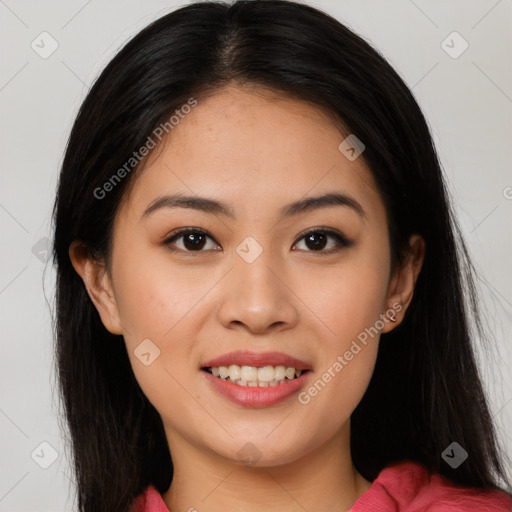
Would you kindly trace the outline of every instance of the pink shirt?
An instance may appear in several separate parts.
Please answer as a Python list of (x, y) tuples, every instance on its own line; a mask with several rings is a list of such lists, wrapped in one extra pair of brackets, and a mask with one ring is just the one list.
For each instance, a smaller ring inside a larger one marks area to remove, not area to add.
[[(382, 470), (369, 488), (355, 503), (348, 512), (512, 512), (512, 499), (502, 491), (483, 490), (459, 486), (438, 474), (429, 474), (426, 468), (416, 462), (406, 461), (390, 465)], [(169, 512), (161, 496), (153, 486), (149, 486), (144, 493), (137, 497), (132, 512)]]

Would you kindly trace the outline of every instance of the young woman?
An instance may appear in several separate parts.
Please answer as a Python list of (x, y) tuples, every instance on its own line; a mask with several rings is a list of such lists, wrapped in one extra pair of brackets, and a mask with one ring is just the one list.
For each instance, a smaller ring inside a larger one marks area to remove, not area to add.
[(72, 130), (63, 163), (56, 202), (54, 256), (57, 267), (57, 358), (59, 383), (73, 452), (79, 510), (84, 512), (355, 511), (512, 511), (506, 471), (473, 354), (471, 320), (477, 319), (470, 263), (449, 205), (440, 165), (423, 115), (406, 85), (378, 52), (336, 20), (311, 7), (288, 1), (197, 2), (158, 19), (129, 42), (103, 71), (84, 102)]

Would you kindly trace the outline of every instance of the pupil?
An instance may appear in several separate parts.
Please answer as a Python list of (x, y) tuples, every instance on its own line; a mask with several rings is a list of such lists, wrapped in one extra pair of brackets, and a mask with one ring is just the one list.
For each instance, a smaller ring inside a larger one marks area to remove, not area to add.
[(204, 244), (204, 237), (201, 241), (202, 234), (192, 233), (191, 233), (186, 236), (185, 235), (184, 244), (187, 249), (201, 249)]
[[(324, 234), (318, 233), (312, 233), (306, 237), (306, 243), (308, 247), (309, 248), (318, 249), (322, 249), (325, 247), (327, 238)], [(311, 246), (307, 244), (311, 243)]]

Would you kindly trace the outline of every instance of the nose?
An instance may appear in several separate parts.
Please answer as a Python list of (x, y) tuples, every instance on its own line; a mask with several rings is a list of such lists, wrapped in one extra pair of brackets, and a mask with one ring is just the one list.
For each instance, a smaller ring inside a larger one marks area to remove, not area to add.
[(218, 318), (224, 327), (244, 329), (254, 334), (269, 334), (294, 327), (298, 320), (298, 312), (294, 303), (294, 295), (281, 264), (272, 259), (270, 250), (265, 249), (256, 260), (249, 263), (237, 254), (234, 255), (233, 267), (222, 290), (221, 304), (218, 310)]

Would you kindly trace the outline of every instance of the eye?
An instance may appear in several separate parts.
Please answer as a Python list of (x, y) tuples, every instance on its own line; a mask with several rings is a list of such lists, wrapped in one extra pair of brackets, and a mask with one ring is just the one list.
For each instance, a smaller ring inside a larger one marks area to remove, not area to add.
[[(316, 228), (303, 234), (299, 241), (304, 240), (305, 249), (299, 249), (308, 252), (316, 252), (324, 254), (328, 254), (336, 252), (345, 247), (351, 246), (354, 243), (337, 231), (327, 228)], [(164, 241), (164, 245), (169, 246), (174, 245), (177, 249), (170, 248), (172, 250), (180, 250), (186, 252), (203, 252), (203, 250), (215, 250), (220, 247), (207, 232), (198, 228), (182, 228)], [(208, 248), (208, 239), (214, 243)], [(295, 243), (293, 248), (300, 244)], [(329, 245), (329, 239), (332, 241)]]
[[(207, 239), (214, 240), (204, 231), (197, 228), (182, 228), (164, 241), (164, 245), (175, 245), (179, 250), (187, 252), (200, 252), (205, 248)], [(206, 250), (211, 249), (215, 249), (218, 245), (213, 244), (213, 247), (206, 247)], [(181, 244), (174, 241), (181, 240)]]
[[(304, 240), (304, 244), (306, 252), (317, 252), (325, 254), (335, 253), (345, 247), (350, 247), (353, 243), (340, 233), (331, 229), (325, 228), (316, 228), (302, 235), (300, 241)], [(331, 239), (331, 244), (329, 245), (328, 240)], [(323, 250), (328, 246), (329, 246), (327, 250)]]

